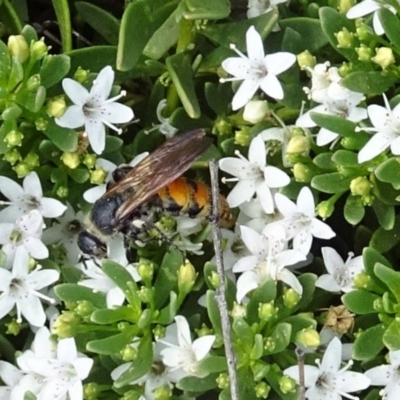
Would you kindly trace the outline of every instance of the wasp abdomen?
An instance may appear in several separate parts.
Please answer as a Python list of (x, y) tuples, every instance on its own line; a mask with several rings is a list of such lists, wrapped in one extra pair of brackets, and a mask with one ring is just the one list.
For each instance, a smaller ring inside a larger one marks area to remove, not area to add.
[(121, 195), (117, 194), (118, 195), (112, 195), (108, 197), (98, 199), (94, 204), (91, 213), (91, 219), (100, 232), (106, 235), (112, 235), (118, 227), (117, 224), (119, 224), (115, 220), (115, 214), (117, 210), (121, 205), (123, 203), (123, 199)]

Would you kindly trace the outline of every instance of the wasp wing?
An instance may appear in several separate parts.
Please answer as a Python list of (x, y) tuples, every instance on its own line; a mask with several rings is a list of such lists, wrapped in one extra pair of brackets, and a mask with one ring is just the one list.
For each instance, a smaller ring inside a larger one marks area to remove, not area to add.
[(188, 169), (195, 159), (201, 155), (210, 145), (211, 141), (205, 137), (205, 130), (199, 129), (178, 135), (168, 140), (145, 158), (140, 163), (134, 167), (119, 181), (106, 192), (103, 197), (107, 197), (114, 194), (124, 194), (129, 193), (127, 198), (118, 209), (116, 213), (116, 219), (121, 222), (128, 218), (133, 211), (152, 197), (161, 189), (179, 177)]

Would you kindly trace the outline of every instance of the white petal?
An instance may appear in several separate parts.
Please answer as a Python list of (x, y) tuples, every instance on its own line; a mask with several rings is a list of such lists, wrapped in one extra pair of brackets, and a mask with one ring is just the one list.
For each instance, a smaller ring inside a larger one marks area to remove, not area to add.
[(272, 166), (266, 166), (264, 170), (264, 175), (266, 182), (270, 188), (280, 188), (286, 186), (290, 183), (290, 179), (288, 175), (280, 169), (276, 167)]
[(68, 108), (64, 114), (59, 118), (55, 118), (55, 121), (57, 125), (68, 128), (73, 129), (83, 126), (85, 122), (85, 117), (82, 110), (82, 107), (81, 107), (75, 105), (68, 107)]
[(320, 276), (317, 280), (314, 286), (324, 289), (325, 291), (332, 292), (337, 292), (337, 293), (341, 292), (341, 288), (337, 283), (333, 277), (332, 275), (327, 274)]
[(0, 375), (2, 379), (3, 382), (8, 386), (12, 386), (16, 385), (23, 376), (23, 373), (11, 363), (3, 361), (0, 361)]
[(257, 188), (257, 196), (265, 213), (270, 214), (274, 213), (274, 203), (272, 193), (266, 181)]
[(25, 277), (28, 275), (29, 269), (29, 255), (26, 249), (22, 246), (18, 246), (16, 250), (14, 259), (13, 264), (13, 275), (22, 278), (20, 277)]
[(85, 88), (80, 84), (76, 81), (69, 78), (65, 78), (64, 80), (63, 78), (62, 85), (64, 90), (67, 95), (75, 105), (82, 107), (87, 100), (89, 95), (89, 93), (86, 88)]
[(306, 186), (300, 190), (297, 200), (297, 205), (300, 211), (304, 213), (306, 215), (310, 217), (314, 217), (315, 215), (315, 205), (314, 198), (310, 189)]
[(14, 224), (12, 223), (1, 223), (0, 226), (0, 244), (4, 245), (9, 242), (10, 238), (10, 236), (14, 228)]
[(79, 400), (83, 400), (83, 385), (81, 381), (76, 379), (72, 385), (70, 384), (68, 388), (68, 398), (70, 399)]
[(327, 129), (323, 128), (321, 128), (317, 135), (317, 141), (316, 141), (318, 146), (324, 146), (332, 142), (338, 138), (339, 136), (338, 134)]
[(313, 237), (309, 231), (308, 229), (303, 229), (301, 232), (296, 235), (293, 239), (293, 249), (294, 249), (300, 252), (305, 255), (307, 255), (310, 251), (313, 239)]
[(93, 150), (96, 154), (100, 154), (104, 151), (105, 145), (105, 141), (106, 137), (104, 125), (99, 120), (91, 119), (86, 121), (85, 126), (85, 130), (88, 136), (89, 141), (91, 146)]
[[(305, 386), (308, 387), (315, 385), (316, 382), (319, 376), (319, 369), (316, 367), (308, 365), (304, 365), (304, 370)], [(297, 366), (293, 366), (284, 370), (283, 373), (288, 376), (295, 380), (297, 382), (299, 382), (299, 367)]]
[(344, 262), (336, 250), (330, 247), (323, 247), (321, 250), (325, 266), (328, 272), (328, 273), (332, 275), (337, 273), (339, 271), (344, 267)]
[(261, 258), (262, 258), (265, 253), (266, 255), (268, 251), (267, 249), (268, 243), (265, 237), (254, 230), (246, 226), (240, 226), (240, 230), (242, 239), (246, 246), (252, 254)]
[(253, 170), (249, 162), (245, 160), (231, 157), (220, 159), (219, 163), (219, 167), (221, 170), (241, 179), (245, 179), (251, 174)]
[(295, 203), (281, 193), (276, 193), (275, 196), (275, 203), (280, 213), (284, 216), (289, 216), (289, 217), (298, 212), (298, 209)]
[(73, 363), (78, 374), (79, 379), (82, 380), (87, 378), (93, 365), (94, 360), (88, 357), (78, 357)]
[(232, 271), (235, 273), (244, 272), (254, 269), (258, 264), (259, 260), (257, 256), (246, 256), (241, 258), (237, 261), (233, 267)]
[(41, 327), (45, 324), (46, 320), (46, 316), (43, 310), (43, 307), (38, 297), (31, 295), (26, 296), (28, 297), (24, 297), (17, 302), (21, 308), (21, 313), (30, 324), (37, 327)]
[(107, 104), (102, 108), (104, 112), (103, 117), (108, 121), (112, 123), (124, 123), (128, 122), (132, 120), (134, 116), (134, 114), (131, 108), (125, 105), (116, 102), (112, 102)]
[(346, 15), (347, 18), (352, 19), (358, 18), (369, 14), (379, 9), (381, 6), (380, 4), (374, 1), (370, 0), (365, 0), (350, 8)]
[(108, 98), (111, 91), (114, 79), (114, 72), (111, 66), (105, 66), (99, 73), (97, 77), (94, 82), (90, 92), (90, 96), (92, 99), (97, 98), (101, 102)]
[(250, 60), (254, 62), (259, 63), (263, 62), (264, 56), (264, 49), (262, 39), (260, 35), (252, 25), (246, 32), (246, 46), (248, 55)]
[(340, 379), (337, 380), (339, 390), (348, 393), (359, 391), (365, 389), (370, 386), (370, 379), (362, 373), (355, 372), (351, 371), (347, 371), (340, 375)]
[(231, 75), (232, 75), (239, 79), (248, 79), (250, 74), (249, 75), (250, 68), (251, 70), (250, 64), (248, 59), (236, 57), (230, 57), (223, 61), (221, 65), (223, 69)]
[(123, 292), (118, 286), (107, 291), (106, 301), (107, 305), (107, 308), (113, 308), (122, 305), (125, 299), (125, 296)]
[(329, 226), (329, 225), (315, 218), (313, 218), (311, 226), (311, 232), (314, 237), (324, 239), (330, 239), (337, 235), (335, 233)]
[(238, 279), (236, 284), (237, 288), (236, 298), (238, 303), (242, 303), (241, 302), (246, 295), (248, 293), (254, 289), (258, 288), (259, 283), (257, 277), (257, 276), (253, 271), (249, 271), (244, 273), (238, 278)]
[(336, 337), (334, 337), (328, 346), (323, 357), (320, 367), (321, 372), (333, 373), (339, 371), (341, 362), (342, 345), (340, 340)]
[(386, 108), (379, 105), (373, 105), (375, 104), (368, 106), (368, 115), (373, 126), (378, 129), (384, 129), (386, 125), (388, 118), (388, 114), (391, 114), (391, 110)]
[(389, 147), (393, 139), (393, 137), (385, 132), (379, 132), (374, 135), (360, 151), (358, 155), (358, 162), (361, 163), (368, 161), (372, 159), (381, 153)]
[(379, 14), (375, 12), (373, 16), (373, 27), (376, 34), (380, 36), (384, 34), (385, 32), (385, 31), (379, 18)]
[(244, 80), (235, 94), (232, 103), (232, 110), (235, 111), (239, 109), (248, 103), (252, 98), (256, 92), (259, 87), (259, 82), (252, 80)]
[(78, 356), (75, 342), (74, 338), (67, 338), (59, 341), (57, 347), (57, 359), (60, 361), (67, 363), (72, 363), (76, 360)]
[(282, 128), (269, 128), (259, 133), (264, 141), (275, 140), (282, 142), (284, 141), (284, 129)]
[(298, 279), (291, 271), (287, 269), (283, 269), (279, 274), (279, 279), (283, 282), (287, 284), (289, 286), (296, 292), (301, 296), (303, 292), (303, 288)]
[(393, 367), (389, 365), (381, 365), (370, 369), (365, 372), (365, 375), (371, 380), (371, 384), (375, 386), (384, 386), (388, 385), (391, 380), (393, 376)]
[(288, 69), (293, 65), (296, 60), (296, 56), (294, 54), (287, 52), (279, 52), (267, 55), (265, 58), (265, 63), (267, 67), (268, 73), (274, 75), (278, 75)]
[(60, 273), (58, 272), (59, 271), (47, 269), (49, 270), (44, 270), (34, 271), (30, 273), (26, 280), (35, 290), (39, 290), (50, 285), (55, 282), (59, 279)]
[(390, 146), (391, 152), (395, 155), (399, 155), (400, 153), (400, 137), (397, 137), (391, 144)]
[(49, 257), (49, 252), (47, 248), (40, 239), (32, 237), (29, 237), (24, 240), (24, 246), (32, 257), (38, 259), (44, 259)]
[(191, 344), (192, 342), (191, 338), (189, 325), (185, 317), (179, 315), (174, 318), (176, 322), (177, 326), (178, 340), (180, 347), (184, 348), (188, 348)]
[(255, 182), (252, 180), (240, 180), (231, 191), (227, 197), (228, 205), (233, 208), (238, 206), (244, 202), (250, 200), (254, 194), (256, 189)]
[(25, 193), (33, 197), (40, 199), (43, 195), (41, 184), (41, 183), (38, 176), (35, 172), (31, 172), (25, 177), (23, 182), (23, 186)]
[(13, 308), (15, 304), (15, 299), (8, 295), (8, 293), (2, 293), (4, 294), (0, 295), (0, 319), (1, 319), (7, 315)]
[(261, 81), (260, 87), (266, 94), (275, 99), (280, 100), (284, 98), (284, 94), (281, 83), (279, 81), (275, 75), (269, 74)]
[(0, 190), (3, 195), (8, 199), (13, 202), (20, 200), (23, 195), (24, 195), (24, 191), (22, 187), (17, 183), (11, 179), (6, 177), (0, 176)]
[(55, 218), (60, 216), (66, 211), (67, 207), (58, 200), (51, 198), (43, 198), (41, 199), (42, 211), (42, 215), (47, 218)]
[(84, 192), (83, 196), (86, 202), (87, 201), (89, 203), (95, 203), (106, 191), (106, 185), (104, 184), (89, 189)]
[(214, 335), (206, 335), (201, 337), (200, 337), (193, 342), (192, 347), (196, 357), (196, 360), (200, 361), (201, 360), (208, 355), (216, 338)]
[(251, 142), (249, 147), (248, 156), (249, 162), (256, 165), (261, 169), (266, 165), (266, 153), (265, 144), (261, 136), (257, 135)]

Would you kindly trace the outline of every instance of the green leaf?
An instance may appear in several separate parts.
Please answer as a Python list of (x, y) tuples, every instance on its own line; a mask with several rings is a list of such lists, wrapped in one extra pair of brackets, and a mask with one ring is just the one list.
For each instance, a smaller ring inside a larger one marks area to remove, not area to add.
[(372, 207), (378, 220), (381, 227), (386, 230), (390, 230), (394, 228), (394, 226), (396, 219), (395, 210), (394, 206), (387, 205), (381, 202), (379, 199), (375, 198)]
[(11, 69), (7, 85), (7, 90), (10, 92), (20, 83), (22, 82), (24, 76), (24, 72), (23, 67), (21, 63), (17, 57), (13, 57), (11, 63)]
[(317, 323), (313, 318), (309, 317), (304, 314), (305, 315), (300, 315), (290, 316), (282, 320), (281, 323), (286, 323), (290, 324), (292, 329), (291, 332), (291, 336), (290, 341), (294, 341), (298, 332), (304, 329), (310, 328), (315, 329), (316, 329)]
[(119, 20), (110, 13), (101, 8), (87, 2), (79, 1), (75, 3), (76, 9), (82, 18), (111, 45), (117, 45), (118, 43), (120, 24)]
[(43, 105), (46, 99), (46, 90), (43, 86), (39, 86), (36, 91), (32, 91), (24, 90), (17, 93), (16, 99), (17, 103), (33, 113), (37, 113)]
[(322, 192), (332, 194), (337, 193), (341, 193), (349, 190), (350, 183), (353, 177), (347, 177), (338, 172), (334, 172), (332, 173), (322, 174), (314, 177), (311, 182), (311, 186), (316, 189)]
[(118, 355), (127, 345), (131, 344), (133, 339), (137, 333), (137, 329), (131, 326), (124, 328), (124, 331), (118, 334), (107, 337), (107, 338), (89, 341), (86, 347), (88, 351), (104, 355)]
[(56, 14), (57, 20), (59, 27), (61, 36), (63, 52), (68, 52), (72, 50), (72, 31), (70, 17), (70, 12), (69, 7), (68, 0), (52, 0), (53, 7)]
[(79, 67), (83, 67), (88, 70), (93, 71), (99, 71), (106, 65), (112, 65), (113, 67), (113, 62), (110, 60), (115, 60), (117, 52), (117, 48), (114, 46), (92, 46), (86, 48), (74, 50), (67, 53), (70, 58), (71, 64), (70, 75), (76, 72)]
[(332, 157), (332, 161), (337, 165), (339, 165), (345, 167), (354, 167), (358, 166), (357, 154), (351, 151), (342, 149), (335, 152)]
[(47, 57), (45, 62), (42, 65), (39, 72), (41, 79), (41, 83), (45, 88), (49, 88), (62, 80), (68, 73), (70, 69), (70, 57), (66, 55), (53, 55)]
[(232, 329), (236, 336), (236, 341), (241, 344), (241, 346), (245, 348), (249, 351), (250, 351), (253, 345), (254, 341), (254, 337), (255, 335), (253, 331), (247, 322), (242, 318), (235, 318), (233, 321), (232, 325)]
[(381, 23), (386, 35), (393, 46), (398, 49), (400, 48), (400, 23), (399, 19), (397, 15), (392, 13), (389, 9), (385, 8), (379, 8), (377, 11), (379, 20)]
[(388, 230), (383, 228), (384, 227), (379, 227), (373, 234), (370, 241), (370, 246), (377, 250), (379, 253), (384, 253), (390, 250), (396, 246), (399, 242), (400, 238), (398, 234), (400, 227), (400, 215), (395, 217), (393, 228)]
[(249, 302), (247, 306), (247, 319), (250, 325), (259, 321), (259, 308), (260, 304), (270, 303), (271, 301), (275, 300), (277, 293), (276, 282), (272, 280), (267, 280), (263, 284), (253, 291)]
[(229, 16), (230, 12), (230, 4), (229, 0), (186, 0), (186, 4), (188, 11), (183, 12), (184, 19), (199, 19), (216, 20), (225, 18)]
[(9, 0), (2, 0), (0, 3), (0, 9), (1, 21), (7, 29), (7, 33), (16, 35), (20, 34), (22, 28), (22, 24), (14, 8)]
[(94, 292), (93, 289), (79, 285), (75, 284), (60, 284), (55, 287), (55, 293), (59, 299), (65, 302), (72, 302), (83, 301), (85, 300), (91, 303), (97, 308), (106, 308), (106, 303), (105, 294), (103, 293)]
[(54, 120), (48, 117), (46, 128), (43, 132), (59, 149), (65, 152), (73, 152), (77, 149), (78, 140), (76, 131), (71, 129), (61, 127), (55, 124)]
[(366, 272), (371, 275), (375, 276), (374, 268), (377, 263), (381, 264), (389, 268), (393, 268), (388, 260), (378, 251), (375, 248), (371, 247), (367, 247), (363, 249), (363, 261)]
[(313, 160), (313, 163), (317, 166), (322, 169), (331, 170), (336, 170), (336, 166), (334, 162), (332, 160), (333, 153), (331, 152), (325, 152), (327, 153), (322, 153), (315, 156)]
[(23, 28), (21, 33), (24, 37), (29, 46), (32, 41), (36, 42), (37, 40), (38, 42), (38, 36), (36, 31), (34, 27), (30, 25), (25, 25)]
[(183, 390), (190, 392), (204, 392), (213, 389), (217, 387), (217, 383), (216, 379), (218, 376), (218, 374), (211, 374), (203, 378), (191, 376), (186, 377), (180, 380), (175, 385), (178, 389)]
[(216, 356), (209, 356), (198, 362), (197, 367), (197, 372), (200, 374), (207, 374), (219, 372), (228, 370), (227, 369), (227, 362), (226, 357)]
[(372, 193), (380, 199), (384, 204), (391, 205), (400, 205), (399, 193), (391, 184), (383, 182), (377, 179), (377, 177), (373, 174), (370, 175), (370, 180), (373, 185)]
[(105, 274), (123, 291), (126, 296), (129, 296), (132, 290), (137, 290), (137, 286), (131, 275), (127, 270), (127, 269), (123, 267), (119, 264), (113, 261), (105, 258), (102, 262), (102, 268)]
[(364, 331), (357, 333), (353, 348), (353, 357), (355, 360), (366, 361), (374, 359), (380, 352), (384, 347), (382, 339), (385, 332), (385, 328), (383, 324), (378, 324)]
[(140, 313), (134, 313), (132, 307), (128, 306), (122, 306), (114, 309), (99, 309), (94, 311), (91, 316), (91, 321), (97, 324), (102, 325), (108, 325), (125, 320), (126, 321), (137, 322)]
[(168, 303), (166, 307), (160, 311), (159, 315), (157, 317), (154, 321), (154, 323), (158, 323), (164, 325), (168, 325), (172, 323), (174, 318), (177, 314), (177, 313), (179, 306), (177, 302), (177, 294), (171, 290), (170, 294), (170, 298)]
[(206, 82), (205, 87), (205, 94), (208, 104), (218, 116), (222, 116), (226, 114), (227, 110), (227, 104), (231, 101), (232, 97), (232, 91), (230, 85), (221, 84), (217, 84), (210, 82)]
[(397, 79), (391, 75), (383, 74), (382, 72), (372, 71), (369, 72), (365, 71), (356, 71), (349, 74), (344, 78), (342, 80), (342, 84), (349, 89), (353, 91), (364, 93), (366, 95), (377, 95), (385, 92), (394, 85)]
[(261, 358), (263, 354), (264, 346), (264, 344), (263, 335), (259, 334), (255, 334), (254, 339), (254, 343), (249, 355), (250, 359), (253, 360), (257, 360)]
[(351, 136), (354, 135), (355, 129), (357, 124), (346, 119), (336, 116), (319, 113), (315, 112), (311, 112), (310, 115), (311, 119), (320, 127), (327, 129), (338, 134), (343, 137)]
[(343, 295), (341, 299), (343, 303), (350, 311), (360, 315), (375, 313), (378, 313), (374, 306), (374, 302), (380, 299), (381, 297), (372, 293), (362, 290), (354, 290), (350, 292)]
[(400, 349), (400, 322), (397, 318), (392, 321), (392, 322), (386, 330), (383, 335), (383, 336), (382, 340), (385, 346), (391, 351), (395, 351)]
[(189, 130), (196, 129), (200, 127), (205, 128), (212, 128), (213, 122), (207, 115), (203, 114), (197, 119), (190, 118), (186, 112), (182, 107), (178, 107), (171, 115), (169, 119), (170, 124), (181, 130)]
[(222, 331), (220, 314), (219, 307), (216, 300), (215, 295), (215, 291), (209, 290), (206, 293), (206, 298), (207, 312), (215, 333), (221, 333)]
[(194, 85), (193, 72), (188, 54), (182, 52), (169, 57), (166, 60), (167, 69), (174, 84), (183, 106), (189, 117), (196, 119), (200, 117), (200, 107), (197, 98)]
[(68, 169), (67, 172), (68, 174), (75, 182), (80, 183), (80, 184), (88, 181), (90, 177), (90, 173), (87, 169), (83, 168), (78, 168), (74, 169)]
[(125, 71), (131, 70), (138, 61), (146, 45), (156, 30), (160, 27), (175, 8), (174, 4), (169, 4), (153, 9), (147, 0), (138, 0), (137, 1), (129, 3), (124, 12), (121, 22), (121, 26), (119, 34), (118, 49), (116, 65), (118, 70)]
[(272, 350), (267, 350), (265, 354), (276, 354), (281, 352), (287, 348), (290, 343), (292, 332), (292, 325), (288, 323), (279, 323), (275, 328), (270, 336), (270, 337), (275, 345)]
[(400, 188), (400, 159), (396, 157), (393, 157), (380, 164), (374, 171), (374, 173), (379, 180), (383, 182), (389, 183), (393, 185), (394, 189), (399, 190)]
[(347, 198), (344, 208), (344, 216), (347, 222), (352, 225), (356, 225), (361, 222), (365, 215), (365, 208), (361, 196), (354, 196), (350, 194)]
[(400, 273), (379, 263), (376, 263), (374, 269), (375, 275), (383, 282), (384, 282), (391, 292), (395, 297), (398, 303), (400, 302)]
[(310, 273), (302, 273), (298, 278), (303, 288), (303, 293), (299, 301), (293, 310), (304, 310), (313, 300), (315, 289), (315, 283), (317, 279), (317, 275)]
[(3, 97), (3, 93), (4, 89), (7, 85), (11, 68), (11, 59), (8, 50), (8, 48), (4, 42), (0, 40), (0, 98)]

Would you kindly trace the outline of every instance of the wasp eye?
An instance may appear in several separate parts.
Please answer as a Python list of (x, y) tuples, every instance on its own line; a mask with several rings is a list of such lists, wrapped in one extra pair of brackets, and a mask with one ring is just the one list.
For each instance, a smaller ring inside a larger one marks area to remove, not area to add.
[(87, 231), (81, 231), (78, 236), (77, 244), (81, 251), (86, 254), (98, 258), (103, 258), (107, 256), (107, 245), (96, 236)]

